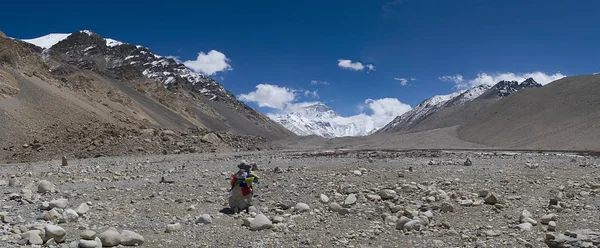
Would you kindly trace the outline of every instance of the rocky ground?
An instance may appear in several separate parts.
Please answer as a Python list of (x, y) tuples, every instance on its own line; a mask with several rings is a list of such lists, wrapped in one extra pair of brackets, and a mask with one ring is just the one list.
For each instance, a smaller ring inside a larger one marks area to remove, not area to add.
[[(591, 155), (499, 152), (388, 151), (288, 152), (265, 151), (246, 153), (218, 153), (102, 158), (67, 161), (67, 167), (58, 161), (0, 165), (0, 247), (29, 247), (28, 242), (46, 247), (95, 247), (99, 245), (140, 245), (144, 247), (563, 247), (598, 247), (600, 243), (600, 158)], [(255, 206), (249, 213), (231, 214), (226, 209), (230, 175), (242, 159), (259, 164), (257, 172), (261, 179), (255, 198)]]

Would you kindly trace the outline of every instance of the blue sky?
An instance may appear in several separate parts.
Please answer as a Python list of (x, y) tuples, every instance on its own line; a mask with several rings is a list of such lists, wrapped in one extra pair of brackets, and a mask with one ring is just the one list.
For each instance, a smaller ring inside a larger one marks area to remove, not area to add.
[[(423, 100), (437, 94), (448, 94), (457, 90), (456, 85), (464, 87), (505, 78), (522, 78), (524, 73), (533, 73), (544, 80), (552, 79), (557, 75), (591, 74), (600, 71), (600, 1), (592, 0), (565, 1), (551, 0), (470, 0), (322, 1), (225, 1), (133, 1), (107, 2), (71, 1), (9, 1), (2, 4), (5, 10), (0, 17), (0, 29), (10, 37), (31, 38), (51, 33), (64, 33), (86, 29), (117, 40), (146, 46), (158, 54), (178, 57), (181, 61), (195, 60), (199, 52), (208, 53), (213, 49), (228, 59), (214, 62), (228, 65), (232, 70), (224, 70), (211, 75), (234, 94), (243, 95), (250, 105), (266, 113), (280, 111), (275, 108), (262, 107), (266, 100), (279, 103), (282, 108), (293, 102), (322, 101), (344, 116), (375, 111), (369, 104), (385, 98), (394, 98), (413, 107)], [(340, 59), (348, 60), (343, 65), (363, 66), (362, 71), (340, 67)], [(396, 108), (401, 106), (389, 101), (380, 103), (382, 108)], [(260, 83), (272, 88), (251, 94)], [(314, 80), (328, 84), (310, 84)], [(373, 65), (375, 70), (369, 70), (366, 65)], [(281, 97), (268, 94), (289, 94)], [(408, 81), (402, 86), (402, 78)]]

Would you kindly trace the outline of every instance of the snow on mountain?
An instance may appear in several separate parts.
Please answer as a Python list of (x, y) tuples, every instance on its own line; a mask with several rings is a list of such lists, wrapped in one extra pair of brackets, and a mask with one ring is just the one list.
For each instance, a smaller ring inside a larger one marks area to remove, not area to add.
[(45, 49), (49, 48), (53, 46), (59, 42), (65, 39), (72, 34), (52, 33), (54, 34), (49, 34), (41, 37), (30, 39), (22, 39), (22, 41), (29, 43), (42, 48)]
[(289, 130), (300, 136), (316, 135), (328, 138), (351, 136), (363, 136), (368, 135), (378, 129), (367, 115), (363, 114), (349, 117), (341, 117), (328, 106), (320, 102), (308, 102), (289, 105), (283, 114), (268, 114), (267, 116), (274, 120)]
[(484, 84), (482, 84), (471, 89), (467, 90), (455, 97), (450, 100), (449, 100), (441, 107), (448, 107), (452, 106), (461, 105), (465, 103), (473, 100), (481, 95), (490, 89), (492, 86)]
[(64, 59), (71, 61), (78, 66), (85, 69), (98, 68), (104, 68), (109, 71), (113, 70), (119, 72), (126, 70), (140, 71), (143, 76), (162, 83), (167, 88), (174, 85), (189, 84), (197, 91), (203, 94), (211, 101), (215, 100), (222, 101), (234, 101), (241, 106), (232, 94), (216, 81), (204, 75), (196, 73), (172, 59), (152, 53), (148, 48), (142, 46), (129, 44), (109, 38), (103, 38), (88, 29), (68, 34), (51, 34), (37, 38), (24, 41), (45, 49), (55, 50), (68, 56)]

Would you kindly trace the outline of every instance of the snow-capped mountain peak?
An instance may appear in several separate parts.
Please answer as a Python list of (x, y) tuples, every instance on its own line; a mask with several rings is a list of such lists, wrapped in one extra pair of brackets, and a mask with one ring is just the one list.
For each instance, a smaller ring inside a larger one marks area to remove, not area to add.
[(22, 39), (22, 41), (29, 43), (42, 48), (47, 49), (51, 47), (70, 36), (72, 34), (57, 33), (54, 33), (36, 38), (28, 39)]

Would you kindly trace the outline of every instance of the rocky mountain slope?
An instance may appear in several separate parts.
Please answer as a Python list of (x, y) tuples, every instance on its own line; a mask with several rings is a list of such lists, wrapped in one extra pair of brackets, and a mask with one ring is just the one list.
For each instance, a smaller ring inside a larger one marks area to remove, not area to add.
[(352, 136), (364, 136), (373, 132), (374, 128), (367, 122), (355, 120), (353, 117), (341, 117), (328, 106), (320, 102), (310, 102), (306, 103), (297, 104), (291, 109), (286, 110), (286, 113), (275, 115), (269, 115), (269, 117), (296, 134), (302, 136), (316, 135), (326, 138), (330, 138)]
[(0, 126), (0, 160), (17, 161), (33, 160), (48, 156), (57, 157), (64, 155), (83, 157), (141, 153), (172, 153), (206, 151), (214, 149), (254, 149), (265, 145), (266, 139), (275, 139), (293, 136), (291, 132), (236, 99), (233, 95), (214, 80), (195, 73), (170, 59), (154, 54), (146, 48), (103, 38), (91, 31), (79, 31), (57, 39), (44, 39), (46, 48), (7, 37), (0, 37)]
[(495, 86), (484, 85), (480, 85), (468, 90), (444, 96), (436, 96), (430, 99), (424, 101), (412, 110), (398, 117), (393, 121), (381, 129), (376, 132), (379, 133), (411, 132), (428, 130), (453, 126), (458, 125), (467, 120), (479, 110), (488, 104), (527, 88), (537, 88), (542, 86), (531, 78), (520, 83), (515, 81), (500, 81)]
[(502, 99), (481, 110), (457, 129), (460, 138), (470, 141), (506, 147), (514, 147), (536, 149), (566, 149), (589, 150), (600, 150), (600, 110), (600, 75), (583, 75), (564, 78), (535, 90), (525, 90), (508, 98)]

